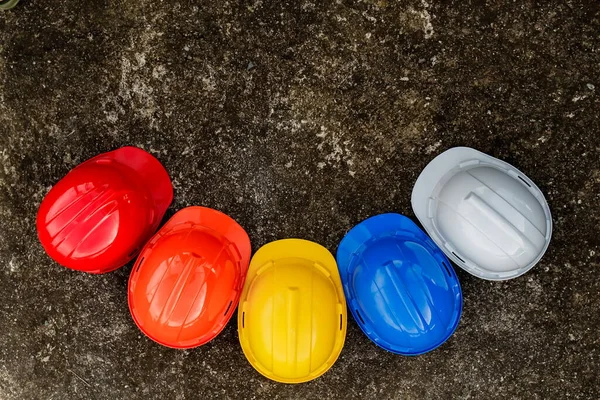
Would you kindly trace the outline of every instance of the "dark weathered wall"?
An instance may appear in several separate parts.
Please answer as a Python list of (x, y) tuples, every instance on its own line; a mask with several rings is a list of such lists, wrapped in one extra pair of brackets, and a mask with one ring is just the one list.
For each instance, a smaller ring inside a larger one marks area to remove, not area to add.
[[(600, 3), (593, 1), (289, 0), (275, 1), (23, 0), (16, 9), (0, 13), (0, 399), (33, 399), (364, 398), (432, 399), (599, 398), (600, 338), (599, 226), (600, 222)], [(343, 354), (333, 368), (317, 381), (295, 387), (264, 380), (246, 361), (239, 346), (234, 322), (211, 344), (189, 351), (175, 351), (155, 345), (138, 331), (127, 312), (126, 283), (131, 266), (100, 277), (68, 271), (52, 262), (38, 245), (34, 225), (36, 209), (48, 189), (72, 167), (94, 155), (127, 144), (140, 146), (154, 153), (172, 173), (176, 197), (168, 215), (187, 205), (209, 205), (230, 214), (248, 230), (255, 249), (276, 238), (299, 237), (318, 241), (333, 251), (348, 228), (366, 217), (391, 210), (412, 216), (409, 200), (412, 186), (421, 169), (438, 153), (454, 145), (472, 146), (516, 165), (543, 189), (554, 213), (555, 233), (548, 253), (530, 273), (511, 282), (489, 283), (457, 270), (464, 289), (464, 316), (456, 333), (441, 349), (412, 359), (387, 353), (370, 342), (351, 321)]]

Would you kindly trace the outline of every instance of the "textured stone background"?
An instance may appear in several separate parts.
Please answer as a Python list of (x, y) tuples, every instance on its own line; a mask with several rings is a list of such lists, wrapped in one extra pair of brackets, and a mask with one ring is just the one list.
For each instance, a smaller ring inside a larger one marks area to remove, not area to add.
[[(171, 1), (157, 0), (22, 0), (17, 9), (0, 13), (0, 399), (190, 399), (207, 398), (534, 399), (599, 399), (600, 361), (600, 239), (600, 5), (599, 1), (463, 0), (335, 0)], [(456, 145), (468, 145), (510, 162), (530, 176), (544, 191), (553, 211), (555, 234), (546, 256), (529, 274), (509, 282), (491, 283), (458, 271), (464, 291), (464, 315), (456, 334), (438, 350), (412, 359), (391, 354), (374, 346), (351, 320), (345, 347), (338, 362), (323, 378), (298, 386), (273, 383), (256, 373), (241, 354), (234, 322), (213, 342), (191, 351), (172, 351), (147, 340), (128, 316), (126, 285), (131, 265), (101, 277), (72, 272), (53, 263), (38, 244), (34, 224), (37, 207), (48, 189), (73, 167), (96, 154), (129, 144), (140, 146), (156, 155), (171, 173), (176, 196), (167, 216), (188, 205), (208, 205), (232, 215), (249, 231), (254, 249), (277, 238), (300, 237), (320, 242), (334, 252), (340, 239), (353, 224), (377, 213), (393, 211), (413, 216), (408, 199), (417, 174), (437, 153)]]

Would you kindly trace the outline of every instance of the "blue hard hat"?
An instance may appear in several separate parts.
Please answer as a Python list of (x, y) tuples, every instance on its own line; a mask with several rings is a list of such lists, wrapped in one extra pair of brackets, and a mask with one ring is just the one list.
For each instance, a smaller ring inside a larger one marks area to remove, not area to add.
[(404, 355), (418, 355), (432, 350), (444, 343), (454, 332), (459, 322), (462, 309), (462, 293), (457, 276), (446, 256), (422, 230), (410, 219), (399, 214), (389, 213), (372, 217), (358, 224), (341, 241), (337, 253), (337, 261), (348, 306), (356, 321), (365, 334), (378, 345), (388, 351)]

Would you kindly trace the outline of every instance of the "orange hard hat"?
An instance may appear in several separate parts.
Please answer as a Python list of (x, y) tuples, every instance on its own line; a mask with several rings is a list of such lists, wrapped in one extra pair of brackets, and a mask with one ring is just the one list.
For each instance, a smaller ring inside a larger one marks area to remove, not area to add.
[(135, 323), (148, 337), (165, 346), (176, 348), (190, 348), (202, 345), (216, 337), (225, 326), (235, 310), (242, 290), (250, 259), (251, 247), (248, 235), (240, 225), (230, 217), (214, 209), (196, 206), (186, 208), (176, 213), (143, 248), (135, 264), (129, 281), (128, 294), (129, 308)]

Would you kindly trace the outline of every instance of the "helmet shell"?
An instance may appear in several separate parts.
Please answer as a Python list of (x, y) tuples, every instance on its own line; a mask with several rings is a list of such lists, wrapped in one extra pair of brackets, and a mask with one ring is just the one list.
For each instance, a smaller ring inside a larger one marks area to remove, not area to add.
[(337, 253), (337, 260), (348, 305), (356, 321), (365, 334), (378, 345), (388, 351), (404, 355), (418, 355), (432, 350), (444, 343), (453, 333), (458, 325), (462, 310), (462, 293), (458, 279), (448, 260), (435, 244), (408, 217), (391, 213), (374, 216), (362, 222), (349, 231), (340, 244)]
[(128, 297), (130, 311), (134, 320), (143, 333), (160, 344), (174, 348), (191, 348), (207, 343), (220, 333), (231, 317), (237, 305), (247, 270), (251, 251), (249, 237), (240, 225), (228, 216), (216, 210), (203, 207), (188, 207), (175, 214), (148, 243), (139, 255), (129, 280)]
[(286, 239), (270, 243), (262, 247), (253, 257), (240, 302), (238, 314), (238, 327), (240, 342), (246, 358), (255, 369), (267, 378), (284, 383), (300, 383), (312, 380), (325, 373), (336, 361), (344, 345), (347, 323), (345, 300), (335, 260), (328, 250), (315, 243), (299, 239)]
[(436, 157), (423, 171), (417, 180), (412, 193), (412, 204), (414, 212), (432, 238), (455, 263), (473, 275), (490, 280), (505, 280), (520, 276), (533, 267), (542, 257), (549, 245), (552, 231), (552, 221), (550, 209), (540, 189), (524, 174), (509, 164), (470, 148), (459, 147), (450, 149)]
[(171, 182), (167, 172), (157, 159), (143, 150), (135, 147), (125, 147), (95, 157), (77, 166), (55, 185), (44, 198), (38, 210), (36, 226), (40, 242), (50, 257), (65, 267), (91, 273), (104, 273), (117, 269), (130, 261), (157, 228), (172, 199), (173, 194)]

